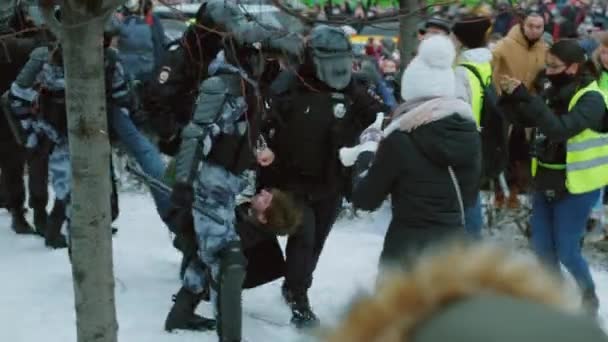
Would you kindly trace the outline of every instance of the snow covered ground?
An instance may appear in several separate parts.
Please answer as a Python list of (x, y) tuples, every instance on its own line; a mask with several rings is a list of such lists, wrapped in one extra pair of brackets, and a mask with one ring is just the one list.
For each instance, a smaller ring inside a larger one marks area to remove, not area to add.
[[(171, 245), (171, 238), (155, 213), (152, 200), (146, 195), (134, 193), (122, 193), (120, 199), (121, 212), (117, 225), (120, 231), (114, 238), (114, 255), (118, 320), (119, 324), (119, 340), (132, 342), (217, 341), (214, 333), (184, 333), (168, 334), (162, 330), (165, 317), (171, 305), (171, 296), (180, 286), (177, 274), (180, 258)], [(33, 236), (17, 236), (9, 229), (10, 219), (7, 211), (0, 211), (0, 323), (0, 341), (23, 342), (66, 342), (76, 340), (71, 273), (66, 251), (55, 251), (45, 248), (41, 239)], [(388, 208), (383, 208), (377, 213), (354, 220), (341, 220), (330, 235), (320, 262), (310, 294), (312, 304), (323, 323), (334, 324), (346, 309), (353, 296), (362, 291), (372, 290), (377, 270), (377, 262), (383, 238), (390, 216)], [(290, 315), (280, 296), (281, 281), (244, 292), (244, 334), (248, 341), (305, 341), (311, 339), (288, 326)], [(608, 274), (595, 266), (595, 278), (602, 301), (608, 306)], [(202, 314), (209, 314), (209, 304), (202, 303), (198, 311)], [(608, 310), (602, 309), (602, 317), (608, 322)]]

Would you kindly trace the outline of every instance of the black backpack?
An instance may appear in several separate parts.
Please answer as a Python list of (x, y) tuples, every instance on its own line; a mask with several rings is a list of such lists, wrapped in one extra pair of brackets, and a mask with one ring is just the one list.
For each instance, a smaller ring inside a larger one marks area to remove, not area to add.
[(508, 162), (508, 124), (504, 115), (498, 105), (498, 94), (491, 79), (483, 80), (479, 72), (474, 66), (467, 64), (461, 64), (461, 66), (471, 71), (480, 82), (482, 86), (482, 102), (480, 118), (482, 153), (482, 179), (491, 179), (495, 178), (506, 169)]

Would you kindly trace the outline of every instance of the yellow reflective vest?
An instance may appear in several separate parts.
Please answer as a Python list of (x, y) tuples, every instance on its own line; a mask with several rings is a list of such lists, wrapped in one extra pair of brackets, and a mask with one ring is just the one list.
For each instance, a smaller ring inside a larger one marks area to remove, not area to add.
[(468, 76), (470, 91), (471, 89), (471, 104), (473, 115), (478, 127), (480, 127), (481, 121), (481, 114), (483, 102), (483, 88), (491, 82), (492, 70), (490, 62), (480, 63), (472, 63), (466, 62), (459, 65), (467, 65), (473, 67), (479, 74), (484, 82), (483, 85), (473, 72), (465, 67)]
[[(534, 177), (538, 166), (555, 170), (566, 170), (566, 187), (569, 192), (573, 194), (580, 194), (596, 190), (608, 185), (608, 134), (599, 133), (590, 129), (586, 129), (572, 138), (568, 139), (566, 149), (566, 164), (549, 164), (543, 163), (534, 158), (532, 160), (532, 174)], [(588, 92), (598, 92), (602, 94), (607, 108), (608, 108), (608, 89), (603, 91), (599, 87), (598, 83), (594, 81), (584, 88), (575, 93), (569, 103), (568, 110), (571, 111), (582, 96)]]

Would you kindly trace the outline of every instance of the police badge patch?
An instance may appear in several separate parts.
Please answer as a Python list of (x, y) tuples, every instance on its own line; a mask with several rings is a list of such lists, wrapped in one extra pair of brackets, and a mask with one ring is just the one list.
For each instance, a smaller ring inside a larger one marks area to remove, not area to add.
[(333, 111), (335, 118), (340, 119), (344, 117), (346, 113), (346, 108), (344, 104), (342, 103), (338, 103), (334, 105), (333, 110)]
[(171, 68), (166, 66), (164, 67), (163, 67), (158, 77), (158, 82), (161, 84), (163, 84), (167, 82), (170, 76), (170, 74)]

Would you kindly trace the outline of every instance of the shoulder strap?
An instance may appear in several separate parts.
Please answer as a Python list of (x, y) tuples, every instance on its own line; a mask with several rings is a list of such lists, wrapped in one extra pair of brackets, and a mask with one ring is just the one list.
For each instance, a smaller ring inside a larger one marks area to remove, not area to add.
[(452, 180), (457, 197), (458, 202), (461, 215), (461, 222), (464, 227), (465, 224), (465, 211), (463, 199), (460, 186), (459, 185), (458, 180), (452, 167), (453, 166), (448, 166), (448, 171)]
[(477, 78), (483, 88), (486, 84), (486, 82), (484, 82), (481, 75), (477, 69), (477, 68), (472, 65), (464, 63), (459, 65), (461, 66), (468, 70), (472, 72), (475, 77)]

